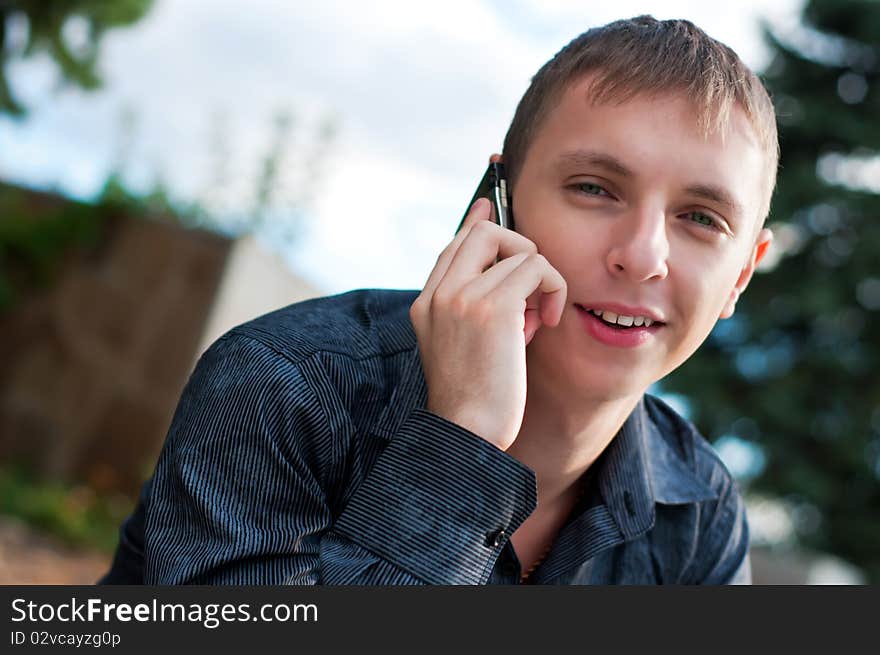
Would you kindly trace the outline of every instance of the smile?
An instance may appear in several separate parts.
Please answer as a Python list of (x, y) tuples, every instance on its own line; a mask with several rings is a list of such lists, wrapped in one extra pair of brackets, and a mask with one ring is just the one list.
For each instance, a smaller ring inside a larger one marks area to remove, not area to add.
[(587, 309), (580, 305), (575, 305), (578, 311), (578, 316), (588, 334), (601, 343), (613, 347), (628, 348), (640, 346), (653, 339), (655, 334), (666, 324), (641, 316), (633, 316), (619, 315), (609, 311)]
[(639, 327), (644, 325), (644, 327), (649, 327), (655, 322), (648, 317), (638, 316), (628, 316), (616, 313), (606, 310), (588, 309), (587, 311), (591, 313), (610, 325), (616, 327), (629, 328), (634, 326)]

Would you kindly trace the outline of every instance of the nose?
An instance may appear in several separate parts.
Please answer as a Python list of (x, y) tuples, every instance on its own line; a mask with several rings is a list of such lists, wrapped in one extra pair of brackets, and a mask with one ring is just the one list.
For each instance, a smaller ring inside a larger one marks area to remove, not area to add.
[(632, 212), (620, 217), (606, 259), (608, 269), (613, 276), (627, 276), (635, 282), (644, 282), (654, 279), (664, 279), (668, 273), (669, 242), (666, 231), (666, 216), (662, 209), (634, 208)]

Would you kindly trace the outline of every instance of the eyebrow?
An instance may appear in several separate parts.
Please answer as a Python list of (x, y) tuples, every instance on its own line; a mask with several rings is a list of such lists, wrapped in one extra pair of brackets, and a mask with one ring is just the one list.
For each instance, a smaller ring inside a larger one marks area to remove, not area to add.
[[(557, 170), (573, 166), (589, 166), (601, 168), (622, 177), (631, 178), (636, 177), (635, 172), (618, 159), (610, 154), (597, 151), (579, 149), (563, 153), (557, 159), (556, 164)], [(717, 185), (698, 183), (687, 186), (684, 190), (689, 195), (713, 202), (726, 208), (732, 219), (737, 219), (742, 216), (744, 212), (743, 208), (728, 191)]]
[(715, 203), (724, 206), (728, 211), (732, 219), (739, 219), (743, 214), (743, 209), (741, 205), (735, 201), (731, 194), (724, 189), (718, 186), (707, 184), (697, 184), (686, 187), (685, 192), (689, 194)]
[(563, 153), (558, 158), (556, 164), (557, 168), (561, 168), (571, 166), (581, 166), (586, 165), (603, 168), (622, 177), (635, 177), (635, 173), (618, 159), (609, 154), (596, 151), (584, 150), (576, 150)]

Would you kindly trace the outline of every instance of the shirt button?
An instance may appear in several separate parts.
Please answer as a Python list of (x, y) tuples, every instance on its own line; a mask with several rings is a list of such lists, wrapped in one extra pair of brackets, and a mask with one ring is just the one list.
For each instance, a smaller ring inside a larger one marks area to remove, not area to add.
[(504, 529), (500, 529), (495, 531), (488, 533), (485, 540), (485, 545), (494, 548), (500, 546), (507, 539), (508, 535)]

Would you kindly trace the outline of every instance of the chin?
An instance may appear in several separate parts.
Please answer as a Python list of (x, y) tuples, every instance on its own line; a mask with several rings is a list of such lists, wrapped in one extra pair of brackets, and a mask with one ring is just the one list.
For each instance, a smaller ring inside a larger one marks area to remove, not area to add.
[(528, 364), (530, 375), (535, 374), (548, 382), (541, 385), (553, 390), (557, 394), (596, 399), (613, 400), (640, 395), (652, 384), (651, 377), (636, 367), (630, 357), (604, 357), (600, 359), (595, 359), (595, 353), (586, 352), (574, 353), (572, 348), (556, 348), (559, 344), (554, 344), (551, 349), (546, 340), (536, 344), (533, 339), (534, 349), (530, 343)]
[(651, 384), (642, 384), (634, 380), (621, 384), (619, 380), (611, 380), (605, 375), (596, 375), (591, 373), (587, 375), (580, 375), (576, 381), (572, 381), (572, 385), (578, 396), (609, 400), (615, 400), (642, 395)]

